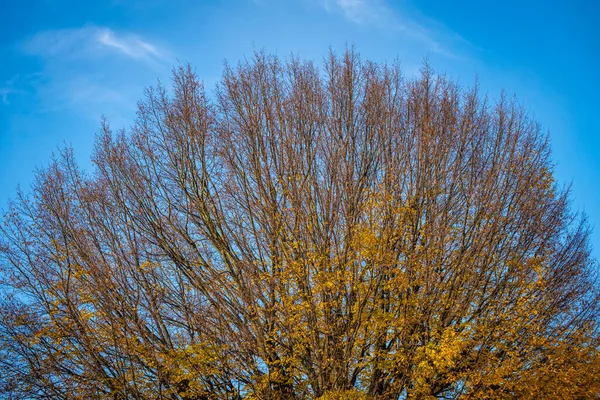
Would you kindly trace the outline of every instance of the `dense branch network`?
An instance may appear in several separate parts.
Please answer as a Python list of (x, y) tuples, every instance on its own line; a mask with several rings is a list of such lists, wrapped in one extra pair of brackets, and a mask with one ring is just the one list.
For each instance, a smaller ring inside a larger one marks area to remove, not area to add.
[(176, 70), (171, 94), (161, 87), (148, 90), (131, 132), (113, 133), (106, 122), (96, 142), (93, 174), (82, 173), (67, 149), (38, 174), (30, 196), (20, 194), (6, 214), (1, 244), (3, 291), (0, 307), (0, 398), (245, 399), (554, 398), (592, 398), (599, 395), (598, 289), (585, 220), (569, 212), (568, 193), (554, 183), (547, 137), (514, 101), (503, 97), (492, 105), (474, 89), (466, 90), (424, 66), (417, 79), (403, 77), (398, 66), (362, 62), (353, 50), (339, 57), (331, 54), (322, 68), (294, 59), (286, 62), (258, 53), (252, 60), (227, 69), (213, 97), (208, 95), (189, 67)]

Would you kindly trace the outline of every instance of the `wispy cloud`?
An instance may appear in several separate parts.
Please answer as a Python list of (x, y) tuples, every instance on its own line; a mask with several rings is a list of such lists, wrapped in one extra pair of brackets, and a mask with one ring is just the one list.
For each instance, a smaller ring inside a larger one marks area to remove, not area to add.
[(4, 105), (9, 105), (10, 103), (8, 99), (8, 94), (13, 92), (12, 91), (10, 88), (4, 87), (0, 87), (0, 97)]
[(429, 51), (451, 58), (459, 58), (453, 49), (449, 42), (456, 42), (467, 43), (460, 36), (434, 21), (429, 20), (424, 23), (397, 8), (393, 8), (383, 0), (316, 0), (327, 12), (341, 14), (350, 22), (364, 26), (374, 26), (385, 29), (401, 34), (425, 45)]
[(153, 45), (136, 36), (125, 36), (119, 37), (112, 31), (106, 28), (97, 33), (96, 39), (98, 42), (107, 47), (112, 48), (127, 56), (135, 59), (154, 58), (162, 58), (163, 54)]
[(0, 100), (2, 104), (6, 105), (10, 105), (9, 95), (18, 94), (23, 94), (22, 90), (16, 88), (16, 83), (20, 76), (17, 75), (11, 79), (4, 82), (0, 87)]
[(107, 27), (93, 26), (86, 26), (81, 28), (55, 30), (39, 32), (23, 44), (23, 48), (26, 53), (46, 57), (89, 58), (93, 58), (118, 55), (131, 59), (154, 64), (164, 62), (170, 58), (169, 52), (152, 43), (138, 35), (131, 33), (118, 33)]
[(382, 1), (378, 0), (321, 0), (323, 7), (329, 12), (340, 12), (349, 20), (358, 24), (366, 24), (371, 23), (380, 24), (385, 23), (387, 18), (390, 14), (388, 8)]
[[(176, 60), (167, 48), (137, 34), (131, 32), (115, 30), (101, 26), (89, 25), (80, 28), (53, 30), (39, 32), (21, 43), (21, 50), (27, 55), (37, 57), (44, 62), (41, 70), (36, 71), (37, 75), (28, 80), (29, 90), (39, 101), (37, 110), (41, 112), (55, 112), (69, 110), (90, 118), (97, 118), (102, 114), (123, 115), (130, 114), (135, 107), (135, 100), (143, 90), (143, 86), (157, 77), (164, 77)], [(0, 91), (0, 101), (7, 95)]]

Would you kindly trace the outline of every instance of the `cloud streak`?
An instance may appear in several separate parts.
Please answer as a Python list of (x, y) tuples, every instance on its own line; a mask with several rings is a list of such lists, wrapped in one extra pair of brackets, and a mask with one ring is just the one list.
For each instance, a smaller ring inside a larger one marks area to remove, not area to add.
[(5, 105), (9, 105), (10, 103), (8, 99), (8, 94), (12, 93), (13, 91), (9, 88), (4, 87), (0, 87), (0, 99), (1, 99), (3, 104)]
[(134, 35), (118, 37), (114, 32), (106, 28), (98, 32), (95, 38), (100, 44), (113, 49), (128, 57), (136, 59), (155, 58), (161, 59), (164, 55), (153, 45)]
[(329, 12), (340, 12), (349, 20), (358, 24), (367, 24), (372, 23), (379, 24), (384, 23), (389, 11), (383, 2), (379, 0), (322, 0), (323, 7)]
[(70, 59), (95, 58), (119, 55), (127, 58), (152, 64), (160, 64), (168, 60), (170, 56), (168, 52), (138, 35), (131, 33), (118, 33), (107, 27), (93, 26), (86, 26), (81, 28), (65, 29), (39, 32), (23, 44), (23, 48), (26, 53), (49, 58), (56, 57), (65, 57)]
[(384, 0), (316, 0), (327, 12), (341, 14), (349, 21), (358, 25), (378, 27), (402, 34), (424, 44), (429, 51), (451, 58), (459, 58), (447, 42), (452, 41), (467, 43), (460, 36), (438, 24), (433, 23), (425, 25), (404, 13), (399, 12), (387, 5)]
[[(43, 31), (37, 33), (21, 43), (21, 49), (24, 54), (43, 60), (43, 66), (32, 79), (28, 80), (30, 92), (39, 102), (37, 108), (38, 112), (57, 112), (65, 110), (73, 110), (81, 115), (96, 118), (103, 113), (116, 115), (130, 114), (135, 106), (135, 100), (145, 84), (152, 78), (165, 76), (174, 62), (174, 57), (167, 49), (135, 33), (115, 30), (103, 26), (89, 25), (78, 28)], [(4, 93), (0, 83), (0, 102), (8, 102), (8, 93)]]
[(19, 79), (18, 75), (13, 78), (4, 82), (4, 84), (0, 86), (0, 102), (4, 105), (10, 105), (9, 95), (16, 94), (24, 94), (21, 90), (15, 88), (15, 82)]

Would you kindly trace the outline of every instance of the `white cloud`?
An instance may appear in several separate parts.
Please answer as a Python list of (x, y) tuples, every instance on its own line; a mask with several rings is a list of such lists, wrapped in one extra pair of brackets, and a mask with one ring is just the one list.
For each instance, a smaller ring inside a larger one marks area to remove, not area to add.
[(5, 105), (9, 105), (10, 103), (9, 95), (16, 94), (23, 94), (23, 92), (15, 87), (16, 86), (16, 82), (19, 78), (18, 75), (9, 80), (5, 81), (3, 85), (0, 85), (0, 101)]
[(429, 51), (451, 58), (459, 58), (451, 48), (450, 42), (459, 42), (463, 45), (467, 42), (456, 34), (434, 21), (419, 22), (416, 18), (410, 16), (406, 13), (392, 8), (383, 0), (316, 0), (327, 12), (341, 14), (350, 22), (364, 26), (374, 26), (401, 34), (425, 45)]
[(76, 59), (83, 58), (92, 58), (119, 55), (135, 60), (143, 61), (151, 64), (162, 63), (170, 58), (169, 52), (135, 34), (131, 33), (118, 33), (107, 27), (91, 26), (86, 26), (81, 28), (55, 30), (39, 32), (23, 44), (23, 49), (27, 53), (48, 58), (57, 57)]
[(389, 14), (387, 8), (383, 2), (379, 0), (321, 0), (324, 8), (329, 12), (338, 12), (344, 15), (349, 20), (358, 24), (367, 24), (371, 23), (378, 24), (384, 23)]
[(118, 37), (114, 32), (106, 28), (98, 32), (96, 36), (96, 40), (103, 45), (112, 48), (129, 57), (136, 59), (150, 58), (154, 57), (161, 58), (162, 56), (161, 52), (159, 52), (155, 46), (147, 42), (136, 36), (131, 35)]
[(8, 94), (12, 92), (10, 88), (0, 87), (0, 97), (2, 101), (2, 103), (6, 105), (10, 104), (10, 103), (8, 99)]
[[(69, 110), (87, 118), (96, 119), (102, 114), (113, 115), (129, 115), (135, 110), (136, 100), (143, 92), (143, 87), (157, 77), (165, 78), (175, 60), (171, 53), (165, 48), (139, 35), (102, 26), (89, 25), (80, 28), (53, 30), (39, 32), (21, 44), (21, 49), (25, 54), (39, 58), (43, 62), (40, 70), (23, 79), (27, 92), (38, 102), (36, 110), (40, 112), (51, 113)], [(8, 93), (0, 92), (0, 105), (3, 100), (8, 101)], [(0, 90), (5, 86), (0, 83)]]

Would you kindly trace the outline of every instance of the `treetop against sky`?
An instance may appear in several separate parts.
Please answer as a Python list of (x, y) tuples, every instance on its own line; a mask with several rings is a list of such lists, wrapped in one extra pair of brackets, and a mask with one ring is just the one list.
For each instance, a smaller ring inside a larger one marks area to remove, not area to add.
[[(115, 127), (128, 127), (144, 87), (152, 84), (159, 78), (168, 82), (172, 66), (189, 61), (210, 90), (219, 79), (224, 58), (234, 64), (258, 48), (284, 56), (293, 54), (320, 62), (330, 47), (339, 51), (354, 43), (363, 57), (378, 61), (400, 59), (405, 74), (414, 74), (427, 56), (433, 68), (469, 85), (477, 74), (483, 92), (495, 96), (504, 88), (509, 95), (514, 93), (551, 135), (558, 182), (567, 184), (572, 181), (574, 208), (587, 212), (594, 227), (600, 221), (598, 173), (600, 169), (598, 104), (599, 80), (595, 78), (599, 63), (599, 27), (595, 20), (599, 5), (592, 1), (528, 1), (478, 2), (359, 0), (232, 0), (212, 2), (149, 0), (75, 1), (5, 0), (0, 8), (0, 203), (4, 206), (18, 184), (28, 188), (34, 168), (45, 165), (52, 152), (65, 142), (72, 145), (79, 160), (88, 168), (94, 135), (98, 132), (100, 117), (105, 114)], [(592, 235), (593, 246), (600, 248), (600, 232)]]
[(321, 66), (297, 59), (285, 61), (261, 52), (235, 67), (226, 67), (218, 90), (209, 96), (190, 67), (176, 69), (171, 91), (159, 85), (147, 90), (130, 131), (114, 131), (106, 121), (95, 142), (93, 174), (82, 172), (69, 148), (56, 155), (48, 167), (37, 172), (31, 196), (20, 195), (5, 216), (0, 231), (0, 396), (28, 398), (292, 399), (535, 398), (594, 398), (600, 393), (600, 291), (597, 268), (589, 253), (589, 233), (585, 220), (570, 211), (568, 192), (554, 182), (548, 137), (520, 104), (504, 95), (492, 104), (475, 88), (465, 88), (424, 65), (416, 78), (404, 77), (398, 63), (382, 64), (364, 61), (352, 50), (339, 55), (330, 52)]
[(152, 396), (241, 398), (372, 396), (508, 396), (562, 395), (582, 398), (597, 390), (598, 354), (597, 262), (600, 246), (600, 225), (599, 46), (599, 3), (590, 1), (552, 1), (228, 0), (218, 2), (181, 0), (4, 0), (0, 6), (0, 209), (16, 198), (2, 228), (0, 298), (0, 392), (77, 397)]

